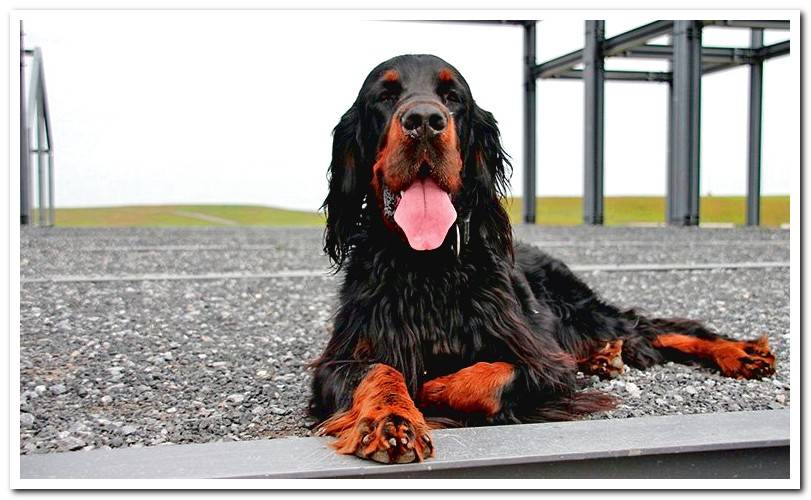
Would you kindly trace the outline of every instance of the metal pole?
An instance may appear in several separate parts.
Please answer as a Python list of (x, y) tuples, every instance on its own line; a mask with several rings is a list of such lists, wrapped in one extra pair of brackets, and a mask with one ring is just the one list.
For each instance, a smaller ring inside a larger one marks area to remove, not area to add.
[(39, 59), (39, 75), (38, 90), (40, 94), (40, 101), (41, 105), (40, 112), (45, 128), (45, 142), (47, 142), (47, 159), (48, 163), (47, 172), (47, 186), (48, 196), (47, 219), (47, 225), (53, 227), (55, 220), (54, 191), (54, 152), (53, 129), (50, 119), (50, 115), (44, 66), (44, 62), (41, 51), (37, 50), (37, 54)]
[(29, 163), (30, 159), (29, 132), (26, 125), (25, 86), (25, 61), (24, 38), (23, 22), (21, 19), (20, 24), (20, 221), (21, 225), (27, 225), (31, 223), (30, 216), (31, 207), (30, 204), (30, 167)]
[[(47, 226), (47, 180), (46, 143), (45, 120), (38, 111), (37, 116), (38, 129), (37, 134), (38, 180), (38, 218), (40, 226)], [(41, 110), (42, 105), (40, 100), (39, 105)]]
[(686, 20), (679, 20), (674, 23), (673, 98), (674, 132), (673, 137), (673, 178), (669, 196), (673, 197), (674, 212), (669, 220), (671, 224), (687, 226), (699, 224), (700, 130), (701, 82), (701, 26), (698, 21)]
[(536, 222), (536, 98), (536, 78), (533, 73), (533, 69), (536, 63), (536, 21), (527, 21), (524, 26), (524, 167), (523, 214), (525, 223), (532, 224)]
[[(674, 92), (672, 76), (673, 74), (673, 62), (672, 58), (668, 60), (668, 69), (671, 75), (671, 79), (668, 84), (667, 105), (667, 151), (666, 166), (667, 170), (666, 183), (666, 208), (665, 221), (668, 223), (676, 218), (675, 203), (675, 191), (677, 184), (675, 180), (674, 161), (674, 117), (673, 106)], [(669, 46), (673, 44), (672, 33), (669, 37)]]
[(49, 227), (53, 227), (55, 223), (54, 187), (54, 160), (53, 156), (54, 154), (49, 140), (48, 159), (48, 223)]
[(583, 75), (585, 94), (584, 107), (585, 111), (584, 128), (584, 178), (583, 219), (585, 224), (599, 225), (603, 224), (604, 218), (603, 182), (604, 166), (604, 60), (603, 56), (604, 28), (604, 20), (586, 20), (585, 25), (584, 68)]
[(666, 161), (667, 165), (666, 192), (666, 207), (665, 222), (672, 222), (675, 218), (675, 189), (676, 183), (674, 177), (674, 163), (673, 159), (674, 153), (674, 125), (673, 98), (674, 94), (672, 81), (668, 86), (667, 105), (667, 156)]
[[(762, 116), (762, 97), (763, 61), (759, 59), (750, 65), (749, 104), (748, 135), (748, 164), (747, 187), (747, 201), (746, 224), (750, 226), (756, 226), (760, 224), (760, 188), (761, 166)], [(757, 49), (763, 46), (764, 38), (763, 29), (751, 29), (751, 48)]]

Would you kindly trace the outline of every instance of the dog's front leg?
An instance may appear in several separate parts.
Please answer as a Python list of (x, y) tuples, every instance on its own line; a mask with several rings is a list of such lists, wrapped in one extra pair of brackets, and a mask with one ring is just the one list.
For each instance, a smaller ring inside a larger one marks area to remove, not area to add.
[(504, 362), (479, 362), (454, 373), (427, 381), (420, 391), (418, 400), (420, 407), (443, 410), (449, 409), (455, 412), (466, 414), (478, 414), (490, 419), (502, 411), (502, 397), (504, 390), (515, 380), (517, 373), (515, 365)]
[(433, 455), (433, 444), (428, 432), (428, 425), (410, 397), (402, 374), (395, 369), (385, 364), (376, 364), (371, 367), (354, 392), (352, 405), (348, 410), (336, 414), (320, 425), (318, 434), (336, 436), (336, 440), (332, 445), (339, 453), (350, 454), (384, 463), (405, 463), (420, 461)]

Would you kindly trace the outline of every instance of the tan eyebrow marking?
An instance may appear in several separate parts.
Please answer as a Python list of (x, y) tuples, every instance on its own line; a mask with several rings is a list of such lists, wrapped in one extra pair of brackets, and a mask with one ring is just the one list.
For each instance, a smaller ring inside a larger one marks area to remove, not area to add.
[(439, 71), (438, 75), (438, 79), (441, 81), (446, 82), (450, 81), (453, 79), (453, 75), (451, 70), (447, 68), (444, 68)]
[(386, 71), (383, 75), (383, 80), (387, 82), (394, 82), (398, 81), (400, 76), (398, 71), (393, 69), (391, 69)]

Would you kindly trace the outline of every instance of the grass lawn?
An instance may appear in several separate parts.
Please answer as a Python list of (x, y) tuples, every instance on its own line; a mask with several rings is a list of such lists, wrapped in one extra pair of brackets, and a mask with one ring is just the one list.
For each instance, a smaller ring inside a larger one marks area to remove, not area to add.
[(133, 206), (86, 208), (71, 208), (57, 209), (55, 217), (57, 226), (68, 227), (139, 227), (162, 226), (224, 226), (237, 225), (260, 226), (323, 226), (324, 218), (321, 214), (302, 211), (289, 210), (260, 206), (224, 205), (179, 205), (151, 206)]
[[(237, 225), (260, 226), (324, 226), (323, 214), (259, 206), (225, 205), (167, 205), (163, 206), (132, 206), (89, 208), (62, 208), (56, 210), (56, 225), (64, 227), (139, 227), (162, 226), (226, 226)], [(665, 201), (663, 197), (606, 197), (605, 202), (606, 225), (623, 225), (631, 223), (655, 223), (664, 221)], [(537, 199), (536, 209), (538, 223), (548, 225), (576, 225), (582, 222), (582, 200), (578, 197), (547, 197)], [(745, 224), (745, 197), (704, 197), (701, 201), (700, 212), (702, 222)], [(789, 196), (767, 196), (762, 198), (761, 211), (762, 225), (775, 227), (789, 222)], [(513, 222), (521, 221), (521, 198), (511, 198), (505, 201)]]
[[(665, 197), (638, 197), (605, 197), (605, 225), (626, 225), (630, 223), (660, 223), (665, 221)], [(582, 223), (582, 199), (578, 197), (541, 197), (536, 200), (536, 219), (539, 224), (552, 225), (576, 225)], [(701, 197), (700, 210), (701, 222), (714, 223), (730, 223), (741, 225), (745, 224), (745, 197), (713, 197)], [(789, 223), (789, 196), (763, 196), (761, 200), (761, 224), (765, 226), (778, 227), (782, 224)], [(506, 202), (512, 221), (521, 221), (522, 202), (520, 198), (511, 198)]]

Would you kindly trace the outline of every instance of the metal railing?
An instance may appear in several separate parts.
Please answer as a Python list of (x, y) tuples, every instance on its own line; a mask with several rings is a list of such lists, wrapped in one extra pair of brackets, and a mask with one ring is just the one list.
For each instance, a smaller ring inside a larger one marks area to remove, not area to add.
[[(39, 226), (53, 226), (55, 221), (54, 204), (54, 156), (53, 131), (50, 119), (45, 79), (42, 50), (38, 46), (31, 50), (25, 49), (23, 25), (21, 20), (20, 25), (20, 138), (21, 142), (20, 173), (21, 192), (20, 201), (21, 225), (34, 224), (33, 209), (33, 166), (36, 165), (37, 183), (37, 222)], [(25, 89), (25, 77), (26, 57), (31, 58), (30, 82), (27, 101)]]

